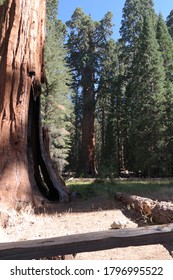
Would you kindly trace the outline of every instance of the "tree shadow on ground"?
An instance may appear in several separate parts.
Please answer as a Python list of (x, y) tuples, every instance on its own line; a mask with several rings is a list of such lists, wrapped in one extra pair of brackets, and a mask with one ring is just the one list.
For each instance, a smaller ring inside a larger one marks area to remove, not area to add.
[(72, 199), (70, 202), (66, 203), (49, 203), (36, 210), (35, 213), (37, 214), (54, 215), (58, 214), (77, 213), (82, 213), (84, 214), (94, 212), (96, 213), (101, 211), (105, 211), (116, 210), (114, 211), (120, 210), (123, 214), (125, 216), (133, 222), (137, 223), (139, 227), (140, 226), (144, 226), (147, 222), (144, 217), (140, 213), (133, 209), (130, 209), (125, 205), (121, 202), (114, 199), (115, 198), (103, 197), (92, 197), (85, 200), (78, 198)]

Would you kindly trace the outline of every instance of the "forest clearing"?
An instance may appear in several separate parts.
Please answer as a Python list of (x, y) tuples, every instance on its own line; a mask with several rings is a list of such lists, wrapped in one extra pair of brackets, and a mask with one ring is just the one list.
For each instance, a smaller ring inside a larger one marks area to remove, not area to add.
[[(68, 183), (70, 192), (73, 195), (69, 203), (50, 204), (49, 207), (40, 213), (34, 214), (32, 208), (26, 212), (17, 213), (15, 212), (5, 212), (8, 219), (3, 221), (1, 215), (1, 228), (0, 235), (4, 242), (28, 240), (54, 237), (98, 231), (111, 230), (117, 229), (111, 229), (111, 225), (115, 222), (130, 227), (146, 226), (155, 224), (146, 216), (132, 208), (115, 199), (115, 193), (119, 191), (144, 197), (150, 198), (154, 200), (165, 201), (173, 203), (172, 185), (173, 183), (172, 179), (162, 180), (127, 180), (115, 180), (107, 182), (104, 180), (98, 180), (93, 179), (85, 180), (79, 179), (75, 181), (75, 179)], [(173, 258), (162, 244), (156, 245), (151, 245), (134, 247), (118, 248), (109, 250), (81, 253), (77, 254), (75, 258), (71, 255), (67, 255), (66, 259), (76, 260), (83, 259), (101, 259), (138, 260), (142, 259), (151, 260), (167, 260)], [(59, 258), (59, 256), (55, 256), (53, 259)], [(79, 194), (75, 197), (75, 193)]]

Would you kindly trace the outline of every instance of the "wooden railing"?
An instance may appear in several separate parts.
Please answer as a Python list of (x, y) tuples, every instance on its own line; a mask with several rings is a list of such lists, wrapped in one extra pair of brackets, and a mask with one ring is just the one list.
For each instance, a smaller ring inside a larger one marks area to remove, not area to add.
[(112, 230), (79, 234), (69, 235), (70, 236), (55, 237), (43, 239), (23, 241), (18, 242), (0, 243), (0, 260), (23, 260), (36, 259), (46, 257), (50, 257), (60, 255), (66, 255), (79, 253), (84, 252), (98, 251), (102, 250), (132, 246), (138, 246), (156, 244), (162, 244), (168, 249), (170, 253), (173, 248), (173, 224), (168, 224), (166, 225), (158, 225), (135, 228)]

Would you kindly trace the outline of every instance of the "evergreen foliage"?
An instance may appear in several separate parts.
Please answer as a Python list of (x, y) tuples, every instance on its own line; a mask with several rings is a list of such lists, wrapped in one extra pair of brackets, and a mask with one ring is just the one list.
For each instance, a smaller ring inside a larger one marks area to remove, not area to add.
[(170, 74), (173, 72), (173, 42), (170, 34), (161, 14), (159, 14), (157, 22), (157, 28), (156, 30), (157, 38), (159, 45), (159, 49), (162, 55), (164, 62), (164, 66), (167, 74), (167, 78), (168, 80), (172, 79)]
[[(165, 71), (163, 65), (163, 60), (159, 49), (159, 45), (156, 38), (155, 27), (150, 16), (148, 14), (144, 17), (143, 26), (143, 30), (140, 35), (139, 40), (140, 40), (139, 47), (133, 62), (133, 75), (131, 81), (128, 86), (127, 92), (130, 92), (130, 105), (129, 109), (131, 118), (130, 119), (129, 139), (130, 151), (129, 155), (130, 165), (135, 171), (140, 170), (147, 175), (153, 176), (160, 172), (162, 159), (161, 161), (162, 144), (164, 146), (163, 137), (164, 132), (165, 106)], [(156, 164), (160, 162), (159, 166)]]
[(173, 150), (172, 146), (173, 146), (172, 140), (173, 126), (173, 76), (173, 42), (170, 34), (165, 22), (164, 21), (162, 15), (159, 15), (157, 25), (157, 37), (159, 44), (159, 48), (163, 58), (165, 71), (166, 73), (166, 97), (165, 108), (166, 106), (165, 125), (166, 129), (165, 132), (164, 153), (164, 155), (165, 171), (168, 175), (172, 175), (173, 173)]
[(172, 9), (166, 20), (166, 25), (167, 23), (168, 30), (173, 40), (173, 11)]
[(123, 48), (123, 59), (124, 59), (127, 66), (129, 68), (133, 60), (133, 58), (137, 50), (140, 35), (143, 29), (143, 27), (144, 15), (147, 13), (153, 21), (153, 23), (155, 19), (155, 15), (153, 7), (153, 1), (151, 0), (126, 0), (124, 6), (123, 10), (122, 23), (120, 30), (121, 40)]
[(0, 0), (0, 6), (3, 5), (3, 4), (5, 0)]
[(118, 47), (115, 41), (112, 38), (107, 44), (105, 49), (104, 60), (102, 64), (102, 69), (100, 77), (100, 81), (98, 91), (96, 110), (96, 139), (97, 155), (99, 170), (106, 174), (106, 173), (110, 174), (110, 172), (117, 173), (118, 167), (118, 130), (117, 124), (119, 116), (121, 110), (120, 106), (121, 103), (119, 99), (119, 93), (117, 89), (119, 71), (118, 58)]
[[(91, 19), (91, 16), (85, 15), (81, 8), (77, 8), (72, 15), (71, 20), (66, 23), (69, 29), (69, 35), (67, 45), (69, 52), (68, 61), (73, 73), (74, 80), (73, 87), (76, 92), (76, 95), (74, 99), (75, 109), (81, 107), (76, 116), (75, 123), (76, 121), (76, 129), (74, 137), (77, 140), (78, 154), (81, 152), (81, 157), (76, 158), (81, 161), (78, 165), (80, 168), (79, 172), (83, 172), (87, 174), (92, 174), (96, 173), (95, 160), (95, 143), (94, 120), (96, 97), (104, 55), (106, 45), (112, 32), (112, 25), (111, 21), (112, 17), (112, 13), (107, 13), (101, 21), (96, 22)], [(82, 135), (79, 131), (78, 128), (82, 128)], [(74, 148), (72, 152), (76, 152)], [(74, 155), (72, 155), (73, 159)]]
[(46, 74), (48, 82), (48, 88), (44, 87), (44, 94), (42, 97), (42, 116), (44, 127), (49, 130), (50, 144), (50, 154), (53, 163), (57, 171), (61, 174), (67, 164), (67, 160), (68, 154), (70, 147), (70, 140), (71, 118), (72, 111), (71, 110), (71, 103), (70, 99), (71, 91), (68, 85), (71, 81), (71, 77), (69, 71), (66, 61), (67, 52), (64, 46), (64, 33), (65, 27), (57, 18), (58, 0), (47, 0), (47, 32), (45, 48), (45, 58)]
[[(142, 172), (143, 176), (173, 176), (173, 63), (173, 43), (172, 39), (173, 15), (172, 10), (165, 23), (161, 14), (156, 16), (152, 0), (126, 0), (123, 11), (122, 25), (120, 31), (121, 38), (116, 42), (111, 38), (112, 30), (112, 15), (109, 11), (101, 21), (93, 21), (90, 15), (86, 15), (80, 7), (75, 10), (70, 20), (66, 23), (67, 29), (57, 18), (57, 0), (48, 0), (47, 5), (48, 12), (47, 19), (47, 41), (45, 50), (46, 60), (46, 68), (49, 85), (42, 102), (44, 110), (43, 119), (50, 132), (51, 140), (51, 154), (55, 162), (63, 167), (67, 158), (69, 163), (68, 170), (75, 172), (79, 175), (95, 176), (94, 169), (97, 165), (100, 175), (111, 176), (121, 175), (121, 172), (127, 169), (137, 175)], [(64, 47), (64, 34), (68, 34), (66, 42), (68, 53)], [(70, 94), (69, 84), (74, 94)]]
[(131, 121), (131, 102), (133, 91), (131, 90), (129, 85), (132, 81), (134, 75), (133, 71), (134, 63), (134, 59), (135, 59), (139, 49), (141, 37), (140, 37), (143, 31), (144, 18), (147, 14), (149, 16), (154, 26), (156, 20), (156, 16), (154, 12), (153, 4), (153, 0), (126, 0), (123, 10), (122, 23), (120, 30), (121, 37), (119, 41), (120, 50), (119, 59), (121, 67), (121, 73), (119, 79), (119, 89), (121, 93), (121, 97), (124, 101), (123, 112), (123, 125), (121, 125), (121, 136), (119, 144), (119, 169), (123, 170), (127, 168), (130, 168), (129, 163), (129, 153), (131, 153), (131, 147), (129, 147), (129, 137)]

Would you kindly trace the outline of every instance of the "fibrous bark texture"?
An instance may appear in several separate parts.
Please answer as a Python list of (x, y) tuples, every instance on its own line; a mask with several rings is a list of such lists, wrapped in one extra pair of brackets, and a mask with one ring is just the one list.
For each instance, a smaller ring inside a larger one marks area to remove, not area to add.
[(172, 223), (173, 221), (173, 203), (164, 201), (155, 201), (151, 199), (134, 195), (130, 195), (126, 193), (123, 193), (117, 192), (114, 198), (120, 201), (134, 209), (138, 212), (139, 212), (143, 215), (149, 218), (154, 222), (160, 224), (168, 223)]
[[(28, 137), (32, 138), (31, 134), (33, 131), (30, 126), (34, 123), (34, 118), (29, 114), (34, 111), (29, 108), (39, 97), (41, 86), (41, 72), (43, 61), (43, 52), (45, 37), (45, 0), (7, 0), (0, 8), (0, 87), (0, 203), (19, 209), (25, 205), (31, 204), (37, 204), (40, 199), (40, 194), (36, 185), (34, 172), (36, 166), (30, 167), (32, 160), (36, 165), (36, 161), (32, 158), (35, 156), (32, 144), (28, 150)], [(40, 144), (39, 140), (35, 140), (35, 150)], [(39, 114), (37, 114), (38, 119), (36, 121), (38, 125), (39, 119)], [(34, 95), (31, 102), (30, 94)]]

